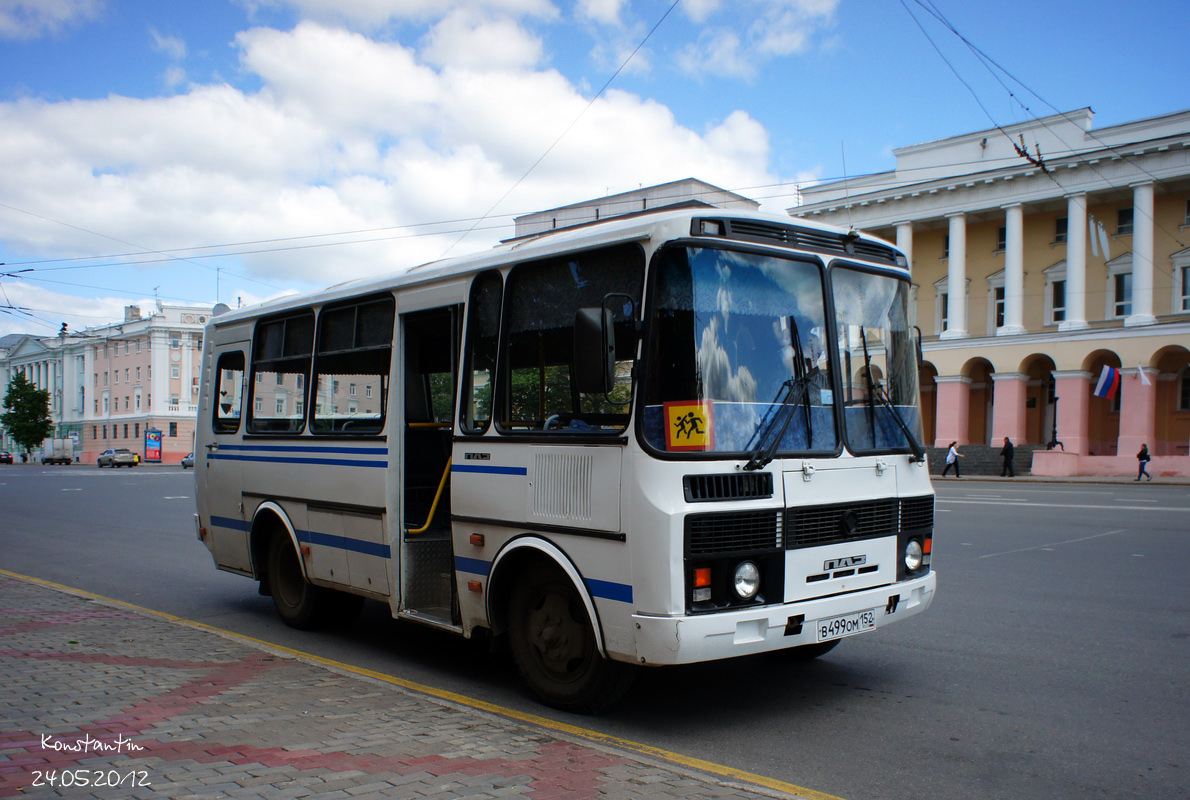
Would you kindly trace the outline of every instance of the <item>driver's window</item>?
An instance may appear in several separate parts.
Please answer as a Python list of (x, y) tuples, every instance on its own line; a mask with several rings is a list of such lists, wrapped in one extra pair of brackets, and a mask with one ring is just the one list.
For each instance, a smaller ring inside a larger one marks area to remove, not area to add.
[[(501, 367), (503, 407), (498, 417), (503, 432), (550, 432), (583, 433), (616, 432), (626, 427), (631, 396), (631, 368), (637, 351), (634, 318), (639, 302), (643, 277), (643, 255), (636, 246), (623, 246), (517, 266), (510, 274), (505, 300), (507, 324), (505, 350)], [(605, 307), (611, 310), (615, 329), (616, 360), (615, 385), (610, 393), (581, 394), (574, 385), (574, 319), (578, 308)]]

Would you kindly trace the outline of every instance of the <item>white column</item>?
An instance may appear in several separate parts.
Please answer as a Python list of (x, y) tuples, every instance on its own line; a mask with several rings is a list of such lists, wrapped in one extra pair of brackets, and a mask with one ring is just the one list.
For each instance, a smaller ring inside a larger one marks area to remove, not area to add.
[(896, 242), (897, 248), (903, 252), (907, 258), (910, 270), (912, 270), (913, 256), (913, 226), (912, 222), (901, 222), (896, 224)]
[(1065, 320), (1059, 323), (1059, 331), (1086, 329), (1088, 325), (1086, 318), (1086, 271), (1087, 227), (1087, 194), (1077, 194), (1068, 197), (1067, 223), (1066, 294), (1066, 309)]
[(948, 277), (947, 284), (948, 303), (947, 314), (947, 329), (941, 332), (940, 339), (967, 338), (966, 309), (966, 266), (965, 262), (966, 236), (965, 215), (961, 213), (949, 215)]
[(1004, 325), (996, 330), (996, 335), (1014, 335), (1026, 332), (1023, 322), (1023, 204), (1015, 203), (1004, 207), (1006, 211), (1005, 278), (1005, 302)]
[(1125, 320), (1125, 326), (1140, 326), (1157, 324), (1153, 313), (1154, 243), (1154, 183), (1148, 182), (1134, 186), (1133, 217), (1132, 312)]

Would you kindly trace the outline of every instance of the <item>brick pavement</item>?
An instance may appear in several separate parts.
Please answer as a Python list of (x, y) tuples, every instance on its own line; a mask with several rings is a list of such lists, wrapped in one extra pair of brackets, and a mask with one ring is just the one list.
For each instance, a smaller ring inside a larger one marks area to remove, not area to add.
[(427, 798), (637, 799), (795, 797), (767, 787), (741, 783), (461, 705), (362, 676), (346, 673), (197, 628), (0, 574), (0, 797), (132, 798), (357, 800)]

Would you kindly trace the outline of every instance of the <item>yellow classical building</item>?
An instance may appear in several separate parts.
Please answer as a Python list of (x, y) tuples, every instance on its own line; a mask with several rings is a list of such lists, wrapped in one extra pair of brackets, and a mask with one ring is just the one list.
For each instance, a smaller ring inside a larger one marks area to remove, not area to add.
[[(1155, 458), (1149, 468), (1154, 475), (1190, 475), (1190, 110), (1095, 130), (1090, 108), (897, 149), (895, 170), (804, 188), (802, 205), (788, 210), (793, 215), (856, 228), (893, 240), (911, 257), (917, 322), (923, 334), (922, 398), (927, 441), (939, 446), (955, 443), (998, 446), (1006, 436), (1015, 443), (1038, 445), (1032, 464), (1034, 474), (1136, 474), (1136, 454), (1144, 443)], [(1119, 378), (1109, 398), (1094, 393), (1101, 379)]]

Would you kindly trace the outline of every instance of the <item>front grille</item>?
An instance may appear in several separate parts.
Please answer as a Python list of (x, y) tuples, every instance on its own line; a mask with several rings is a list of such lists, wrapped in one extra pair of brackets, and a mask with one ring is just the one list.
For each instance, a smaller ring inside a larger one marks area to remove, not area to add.
[(703, 556), (722, 553), (776, 549), (781, 548), (780, 510), (767, 510), (765, 511), (717, 513), (690, 515), (686, 517), (686, 556)]
[(683, 480), (686, 502), (701, 502), (766, 498), (771, 497), (773, 493), (773, 480), (772, 473), (762, 473), (751, 472), (709, 475), (686, 475)]
[(929, 495), (920, 497), (902, 498), (901, 503), (901, 529), (905, 531), (913, 531), (923, 529), (932, 529), (934, 524), (934, 495)]
[(796, 507), (786, 510), (787, 549), (795, 549), (835, 544), (893, 535), (898, 534), (898, 500), (893, 499), (823, 506)]
[(857, 256), (894, 265), (903, 265), (903, 257), (893, 248), (876, 242), (860, 239), (853, 235), (793, 225), (785, 225), (752, 220), (726, 219), (726, 234), (729, 238), (759, 240), (766, 242), (774, 242), (801, 249)]

